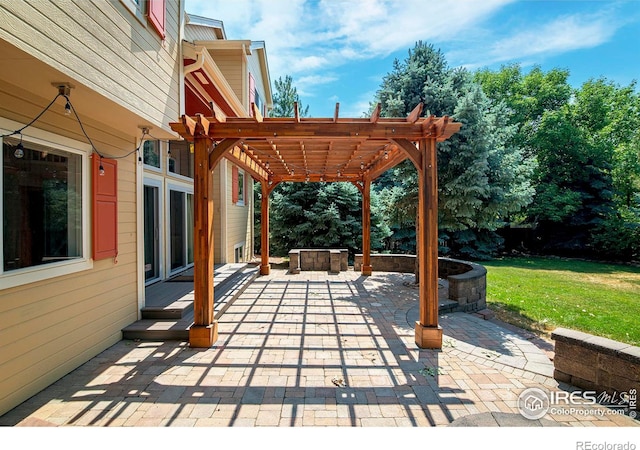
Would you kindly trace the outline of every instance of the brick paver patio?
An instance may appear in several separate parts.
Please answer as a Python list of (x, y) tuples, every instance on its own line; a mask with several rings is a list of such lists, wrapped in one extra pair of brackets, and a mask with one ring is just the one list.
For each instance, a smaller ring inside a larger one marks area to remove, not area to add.
[(352, 271), (333, 275), (311, 271), (292, 276), (281, 270), (273, 270), (271, 275), (257, 278), (220, 319), (218, 343), (210, 349), (191, 349), (185, 342), (119, 342), (48, 388), (0, 418), (0, 425), (151, 426), (294, 426), (397, 427), (457, 425), (507, 425), (638, 426), (639, 422), (599, 406), (589, 416), (579, 409), (570, 414), (550, 414), (531, 424), (517, 412), (518, 395), (527, 387), (539, 387), (549, 390), (568, 389), (551, 378), (553, 367), (544, 348), (535, 345), (528, 336), (472, 314), (454, 313), (440, 317), (445, 336), (443, 350), (421, 350), (415, 346), (413, 323), (417, 318), (417, 292), (410, 275), (384, 273), (365, 278)]

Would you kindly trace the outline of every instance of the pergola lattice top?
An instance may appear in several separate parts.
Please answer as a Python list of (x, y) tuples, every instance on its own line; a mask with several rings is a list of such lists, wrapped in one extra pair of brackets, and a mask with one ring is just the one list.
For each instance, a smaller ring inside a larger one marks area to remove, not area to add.
[(226, 157), (246, 169), (258, 180), (267, 180), (275, 183), (283, 181), (361, 181), (365, 179), (372, 180), (410, 156), (418, 165), (420, 156), (414, 143), (422, 139), (434, 138), (438, 141), (446, 140), (460, 129), (460, 124), (450, 121), (448, 117), (420, 117), (424, 105), (420, 104), (405, 118), (381, 118), (379, 104), (370, 118), (339, 118), (339, 107), (337, 103), (334, 118), (301, 118), (295, 106), (295, 116), (291, 118), (263, 118), (255, 108), (253, 118), (230, 118), (218, 113), (210, 117), (198, 116), (193, 118), (184, 115), (181, 122), (171, 123), (172, 129), (191, 142), (197, 134), (205, 135), (219, 144), (210, 154), (210, 170), (214, 167), (221, 157)]

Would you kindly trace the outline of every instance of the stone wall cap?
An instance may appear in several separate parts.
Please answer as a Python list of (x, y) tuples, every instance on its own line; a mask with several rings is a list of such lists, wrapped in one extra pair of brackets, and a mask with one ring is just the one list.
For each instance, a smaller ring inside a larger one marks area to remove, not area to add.
[(618, 350), (618, 356), (622, 359), (629, 361), (635, 364), (640, 364), (640, 347), (634, 346), (629, 345), (628, 347)]
[(590, 337), (594, 337), (592, 335), (579, 331), (565, 328), (561, 327), (557, 327), (551, 334), (551, 338), (558, 341), (584, 341)]
[(553, 331), (551, 336), (555, 341), (566, 342), (576, 344), (589, 349), (596, 350), (602, 353), (617, 357), (640, 365), (640, 347), (633, 346), (629, 344), (602, 337), (597, 336), (575, 330), (559, 327)]

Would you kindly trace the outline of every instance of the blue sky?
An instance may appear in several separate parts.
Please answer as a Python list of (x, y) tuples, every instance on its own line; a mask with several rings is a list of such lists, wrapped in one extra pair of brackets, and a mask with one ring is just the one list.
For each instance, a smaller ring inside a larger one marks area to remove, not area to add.
[(228, 39), (247, 39), (265, 41), (272, 83), (280, 77), (291, 75), (303, 105), (309, 105), (309, 115), (315, 117), (333, 117), (336, 102), (340, 103), (340, 117), (360, 117), (367, 110), (384, 76), (391, 71), (394, 58), (405, 60), (408, 51), (419, 40), (432, 44), (443, 52), (451, 67), (464, 66), (471, 70), (482, 68), (499, 69), (501, 65), (518, 62), (525, 72), (536, 64), (547, 70), (557, 67), (570, 70), (570, 83), (577, 87), (589, 79), (603, 77), (623, 86), (640, 79), (640, 0), (567, 0), (555, 1), (533, 0), (186, 0), (186, 12), (223, 21)]

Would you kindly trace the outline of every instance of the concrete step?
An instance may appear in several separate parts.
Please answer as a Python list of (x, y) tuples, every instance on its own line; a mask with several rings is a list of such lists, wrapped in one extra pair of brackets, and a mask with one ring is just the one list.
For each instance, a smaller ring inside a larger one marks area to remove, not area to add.
[(456, 301), (448, 299), (439, 299), (439, 311), (438, 309), (439, 314), (444, 314), (453, 312), (457, 311), (459, 305)]
[[(168, 304), (154, 305), (149, 305), (149, 303), (155, 303), (154, 299), (147, 298), (148, 305), (141, 309), (141, 318), (152, 320), (173, 320), (177, 321), (185, 317), (193, 311), (193, 272), (191, 268), (190, 270), (175, 276), (164, 282), (159, 285), (162, 290), (161, 296), (164, 298), (177, 298)], [(236, 264), (228, 264), (214, 270), (214, 295), (216, 295), (216, 290), (226, 291), (225, 284), (235, 282), (235, 276), (247, 268), (247, 263), (240, 263)], [(150, 290), (149, 295), (159, 295), (156, 290)]]
[[(179, 305), (168, 306), (166, 311), (158, 310), (154, 313), (162, 315), (178, 314), (178, 309), (181, 316), (173, 318), (144, 318), (122, 329), (123, 339), (160, 341), (167, 340), (175, 340), (186, 341), (189, 337), (189, 329), (193, 323), (193, 299), (189, 300), (185, 299), (175, 300)], [(248, 266), (243, 269), (227, 274), (218, 284), (214, 283), (214, 308), (215, 318), (218, 319), (224, 312), (260, 273), (258, 267)], [(191, 303), (187, 308), (186, 303)]]

